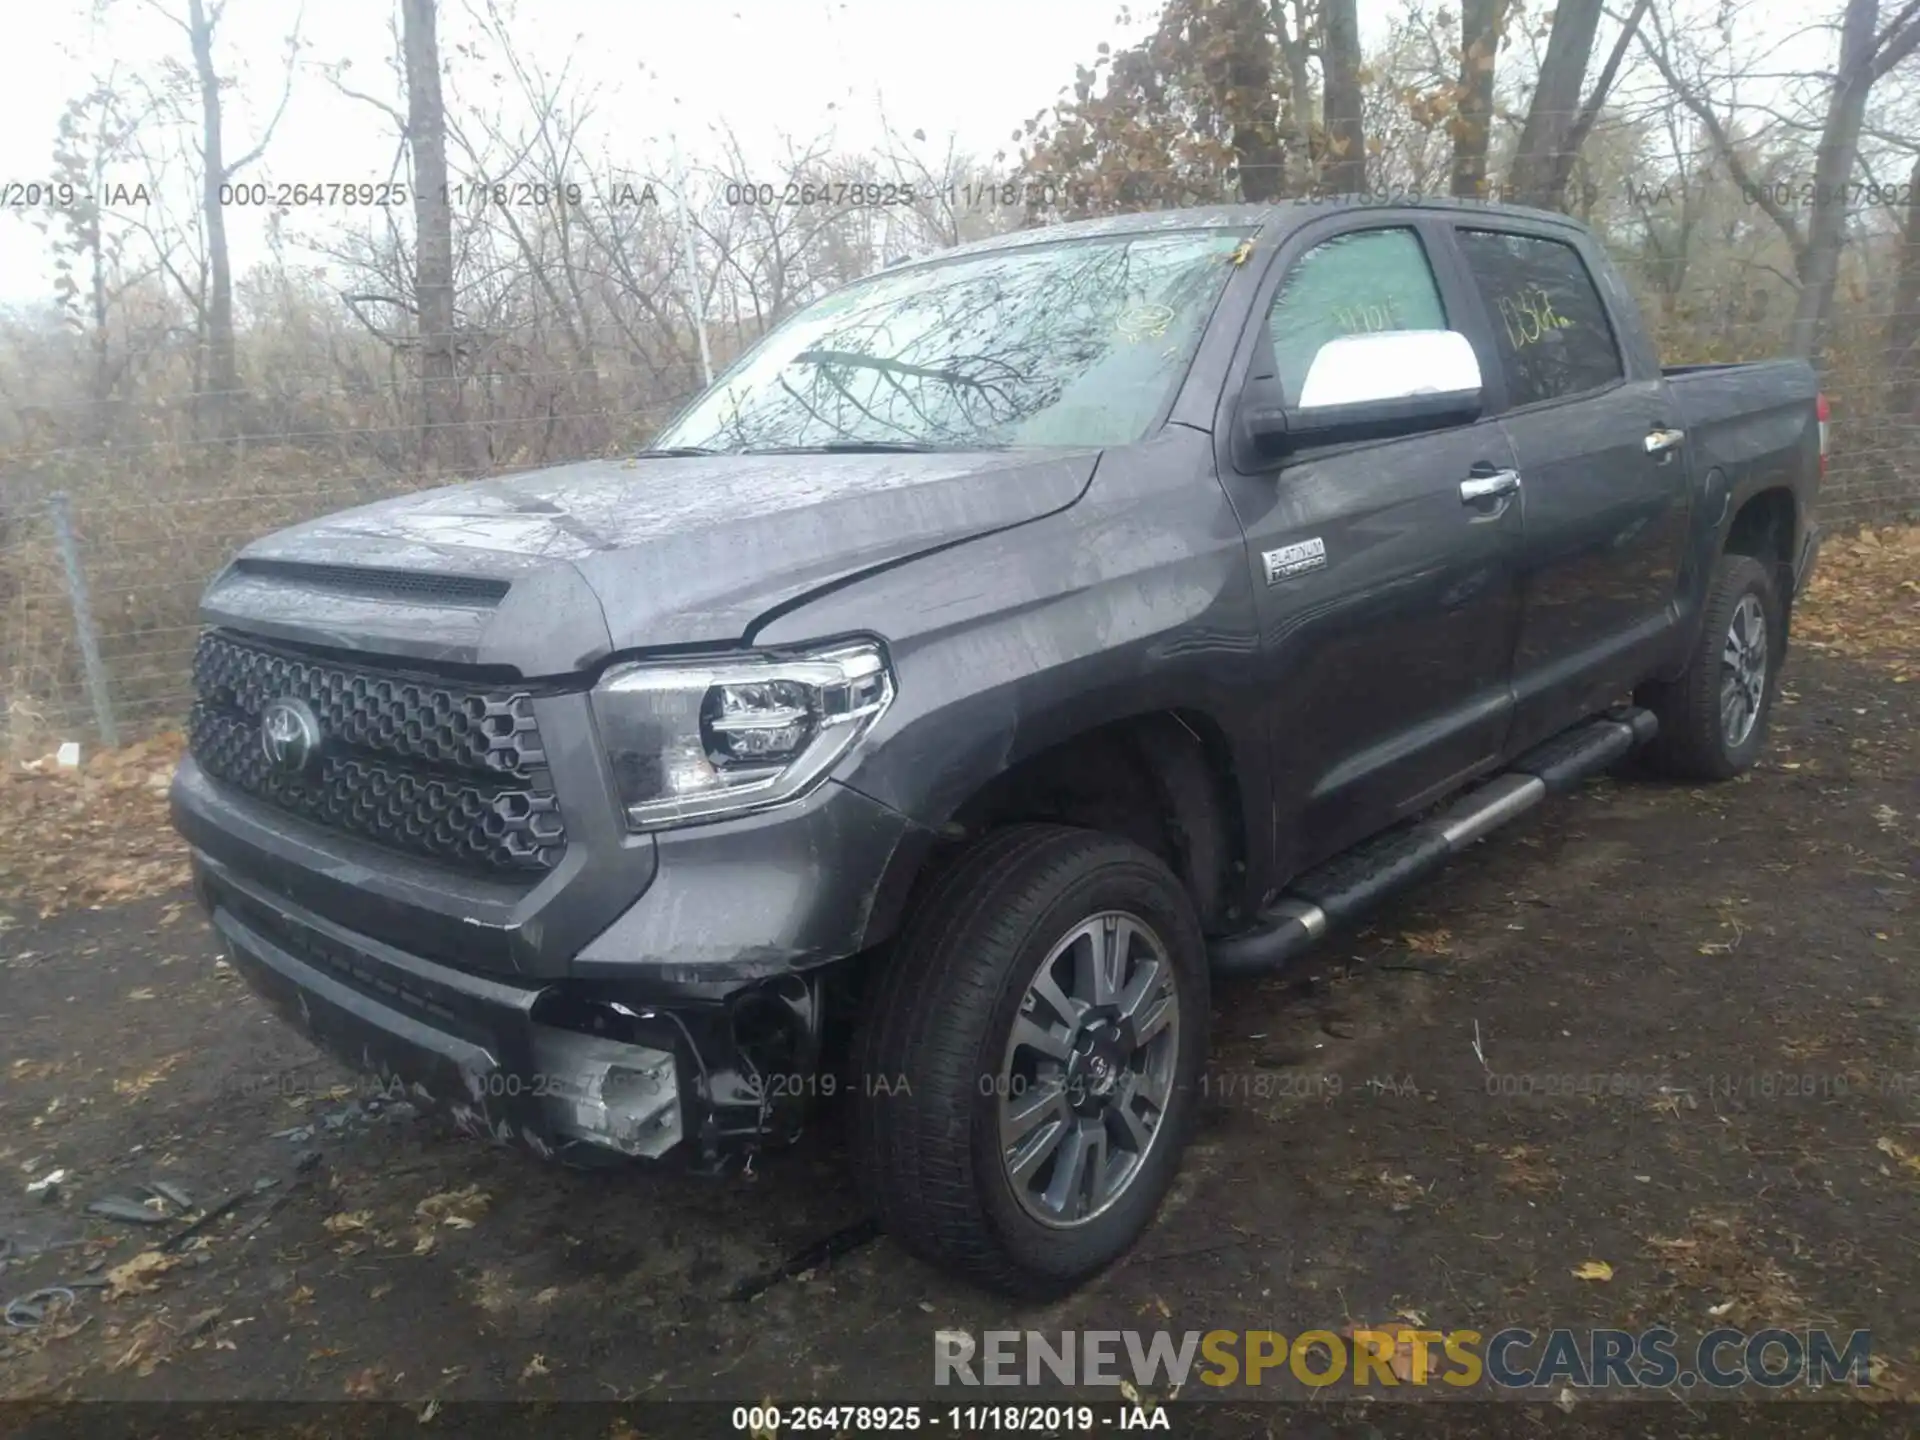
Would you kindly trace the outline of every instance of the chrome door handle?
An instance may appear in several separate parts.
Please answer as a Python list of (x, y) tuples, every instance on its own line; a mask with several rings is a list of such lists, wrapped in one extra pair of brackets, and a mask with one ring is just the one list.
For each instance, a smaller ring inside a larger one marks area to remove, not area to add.
[(1472, 504), (1485, 499), (1510, 495), (1521, 489), (1521, 478), (1517, 470), (1503, 469), (1484, 476), (1475, 476), (1460, 482), (1459, 490), (1462, 503)]
[(1662, 455), (1680, 445), (1684, 438), (1684, 431), (1679, 429), (1654, 429), (1646, 435), (1644, 443), (1646, 452), (1650, 455)]

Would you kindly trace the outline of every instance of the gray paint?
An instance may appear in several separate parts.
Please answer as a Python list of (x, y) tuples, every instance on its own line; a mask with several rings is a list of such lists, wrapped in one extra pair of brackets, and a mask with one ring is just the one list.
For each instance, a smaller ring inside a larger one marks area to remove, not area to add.
[[(563, 976), (712, 1001), (756, 977), (821, 965), (889, 938), (914, 868), (957, 807), (1010, 764), (1108, 720), (1178, 710), (1222, 737), (1245, 826), (1232, 904), (1248, 916), (1291, 878), (1677, 664), (1692, 642), (1707, 576), (1738, 506), (1760, 489), (1783, 484), (1796, 495), (1796, 554), (1810, 530), (1817, 443), (1811, 370), (1797, 361), (1662, 374), (1620, 281), (1588, 235), (1562, 216), (1440, 203), (1401, 208), (1292, 205), (1120, 218), (999, 238), (975, 250), (1151, 227), (1258, 224), (1160, 426), (1138, 443), (1097, 452), (732, 456), (589, 463), (394, 499), (281, 532), (248, 548), (251, 556), (508, 580), (497, 604), (429, 605), (227, 571), (207, 592), (207, 620), (288, 640), (545, 677), (539, 712), (571, 840), (563, 868), (529, 886), (468, 880), (311, 827), (218, 789), (188, 763), (174, 786), (175, 813), (199, 854), (305, 907), (436, 962), (543, 983)], [(1266, 301), (1292, 259), (1329, 234), (1377, 225), (1414, 225), (1490, 378), (1498, 362), (1449, 240), (1464, 216), (1571, 239), (1597, 275), (1627, 355), (1628, 377), (1610, 391), (1508, 415), (1497, 378), (1478, 422), (1415, 436), (1329, 446), (1244, 474), (1229, 443), (1240, 387), (1260, 363)], [(898, 675), (899, 697), (868, 740), (808, 799), (765, 814), (638, 838), (626, 836), (581, 690), (607, 657), (675, 647), (788, 646), (857, 632), (883, 639)], [(1518, 468), (1522, 495), (1463, 506), (1458, 485), (1473, 472)], [(1320, 540), (1326, 565), (1267, 584), (1263, 552)], [(1669, 466), (1653, 470), (1639, 443), (1653, 424), (1687, 431)]]

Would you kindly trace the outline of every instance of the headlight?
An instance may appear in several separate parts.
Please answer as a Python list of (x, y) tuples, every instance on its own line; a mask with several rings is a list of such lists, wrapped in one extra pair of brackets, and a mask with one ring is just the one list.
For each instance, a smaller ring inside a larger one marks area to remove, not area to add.
[(662, 828), (780, 804), (806, 792), (870, 728), (891, 701), (895, 687), (880, 646), (863, 641), (790, 657), (750, 655), (701, 661), (640, 662), (610, 669), (592, 693), (592, 709), (632, 829)]

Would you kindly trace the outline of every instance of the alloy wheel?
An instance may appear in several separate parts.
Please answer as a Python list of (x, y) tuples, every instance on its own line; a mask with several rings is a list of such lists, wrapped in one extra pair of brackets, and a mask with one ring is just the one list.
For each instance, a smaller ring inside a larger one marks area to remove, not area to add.
[(1179, 1040), (1177, 982), (1166, 944), (1144, 920), (1123, 911), (1101, 911), (1080, 922), (1050, 949), (1022, 997), (998, 1079), (1000, 1149), (1011, 1189), (1028, 1215), (1049, 1227), (1070, 1228), (1086, 1224), (1112, 1207), (1134, 1182), (1160, 1133), (1175, 1079)]

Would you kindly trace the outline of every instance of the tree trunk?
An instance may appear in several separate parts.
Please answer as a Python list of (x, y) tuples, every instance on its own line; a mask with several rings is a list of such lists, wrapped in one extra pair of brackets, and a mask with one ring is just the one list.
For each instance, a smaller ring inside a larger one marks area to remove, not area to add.
[(1506, 22), (1506, 0), (1465, 0), (1462, 17), (1461, 56), (1457, 99), (1451, 128), (1453, 143), (1450, 191), (1455, 198), (1473, 199), (1486, 197), (1487, 166), (1497, 54)]
[(1265, 0), (1228, 0), (1214, 11), (1214, 21), (1226, 28), (1219, 66), (1209, 66), (1209, 80), (1231, 126), (1231, 140), (1242, 200), (1253, 203), (1265, 203), (1282, 197), (1285, 181), (1278, 101), (1275, 92), (1275, 47), (1269, 27)]
[(1282, 193), (1290, 196), (1310, 189), (1317, 183), (1313, 146), (1306, 118), (1312, 99), (1308, 54), (1301, 23), (1289, 26), (1284, 0), (1272, 0), (1272, 22), (1286, 83), (1286, 98), (1279, 115), (1280, 138), (1289, 166)]
[(1325, 128), (1327, 135), (1327, 158), (1323, 174), (1326, 189), (1337, 194), (1361, 193), (1367, 186), (1367, 171), (1361, 88), (1359, 83), (1360, 43), (1355, 0), (1323, 0), (1324, 47), (1323, 51)]
[[(1542, 191), (1564, 207), (1571, 201), (1568, 190), (1580, 152), (1598, 117), (1618, 76), (1626, 53), (1650, 5), (1650, 0), (1635, 0), (1634, 7), (1627, 18), (1593, 88), (1556, 153), (1548, 159), (1541, 181)], [(1582, 187), (1580, 198), (1581, 218), (1590, 224), (1597, 194), (1590, 183)]]
[(1879, 0), (1848, 0), (1842, 26), (1839, 63), (1828, 112), (1816, 156), (1811, 210), (1797, 267), (1801, 286), (1788, 337), (1790, 354), (1818, 359), (1823, 342), (1837, 282), (1840, 253), (1844, 244), (1848, 197), (1846, 189), (1855, 168), (1859, 139), (1872, 82)]
[(207, 244), (209, 282), (205, 318), (205, 392), (201, 395), (205, 433), (222, 440), (228, 437), (239, 385), (234, 330), (231, 270), (221, 194), (227, 175), (222, 146), (222, 119), (218, 77), (212, 55), (214, 25), (207, 16), (203, 0), (190, 0), (188, 28), (200, 96), (202, 117), (202, 205)]
[(1888, 379), (1886, 417), (1891, 420), (1920, 419), (1920, 159), (1916, 160), (1908, 181), (1909, 202), (1901, 239), (1902, 247), (1892, 305), (1886, 326), (1885, 369)]
[(1517, 203), (1556, 209), (1562, 200), (1554, 179), (1567, 173), (1562, 160), (1570, 161), (1571, 141), (1580, 117), (1582, 93), (1602, 10), (1601, 0), (1558, 0), (1541, 70), (1523, 126), (1516, 155), (1508, 178), (1507, 197)]
[(417, 310), (421, 387), (421, 458), (423, 467), (439, 464), (464, 464), (470, 453), (464, 431), (455, 329), (452, 228), (446, 152), (446, 129), (436, 28), (436, 0), (401, 0), (402, 36), (408, 107), (408, 138), (412, 162), (416, 234), (414, 290)]

